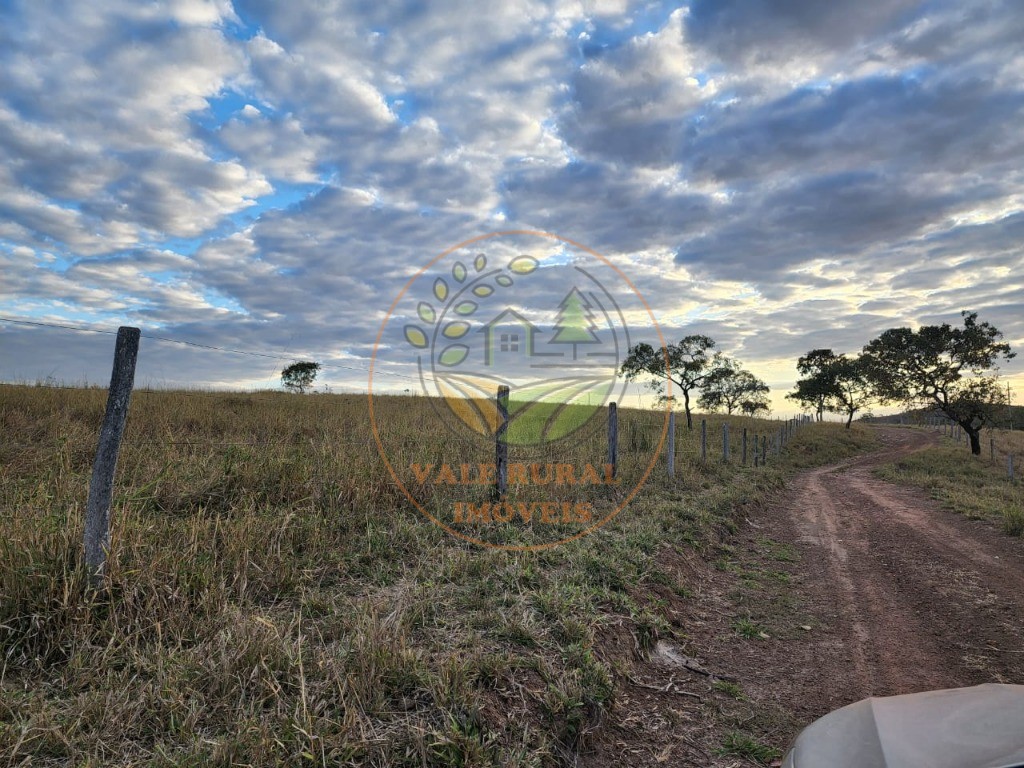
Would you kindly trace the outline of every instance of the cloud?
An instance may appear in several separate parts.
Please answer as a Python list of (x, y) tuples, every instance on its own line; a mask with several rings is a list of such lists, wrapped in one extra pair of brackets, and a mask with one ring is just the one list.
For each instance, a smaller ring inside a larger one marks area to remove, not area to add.
[[(695, 0), (691, 4), (520, 0), (483, 7), (468, 0), (433, 6), (419, 2), (215, 0), (154, 3), (102, 0), (92, 3), (5, 5), (0, 15), (0, 230), (0, 310), (8, 315), (111, 326), (124, 322), (218, 346), (310, 355), (364, 369), (385, 309), (419, 267), (457, 242), (497, 229), (546, 229), (594, 248), (616, 263), (641, 290), (673, 338), (700, 329), (782, 386), (793, 379), (792, 359), (816, 345), (853, 351), (883, 328), (975, 309), (1024, 344), (1024, 327), (1015, 308), (1022, 284), (1024, 217), (1024, 75), (1024, 15), (1012, 0), (917, 1)], [(187, 369), (195, 382), (273, 382), (275, 361), (224, 361), (183, 347), (152, 351), (169, 383)], [(59, 357), (32, 352), (38, 332), (4, 330), (0, 377), (48, 375)], [(358, 385), (365, 374), (336, 368), (334, 381)], [(73, 361), (74, 340), (58, 341), (46, 336)]]
[(827, 2), (812, 0), (694, 0), (686, 20), (687, 33), (697, 44), (733, 66), (785, 63), (800, 57), (826, 57), (844, 51), (885, 31), (902, 13), (920, 5), (919, 0), (878, 0), (869, 4), (856, 0), (834, 0)]

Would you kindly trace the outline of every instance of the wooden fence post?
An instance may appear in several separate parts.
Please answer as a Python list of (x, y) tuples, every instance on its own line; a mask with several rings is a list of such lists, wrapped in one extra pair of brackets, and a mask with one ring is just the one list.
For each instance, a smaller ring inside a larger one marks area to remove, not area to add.
[(617, 403), (609, 402), (608, 419), (608, 462), (611, 468), (610, 472), (613, 479), (617, 476), (617, 438), (618, 434), (617, 423)]
[(994, 437), (990, 436), (990, 463), (994, 464), (995, 462), (994, 458), (995, 442)]
[(706, 462), (707, 454), (707, 427), (706, 420), (702, 418), (701, 423), (701, 460)]
[(723, 461), (727, 463), (730, 457), (729, 432), (729, 424), (724, 422), (723, 427)]
[(117, 333), (114, 358), (105, 414), (100, 433), (87, 499), (84, 538), (84, 559), (92, 585), (97, 589), (103, 589), (105, 582), (105, 565), (110, 543), (110, 508), (114, 476), (122, 437), (131, 398), (141, 330), (133, 327), (120, 327)]
[(747, 466), (748, 440), (747, 427), (744, 427), (742, 434), (742, 465)]
[(767, 462), (767, 436), (762, 434), (761, 441), (761, 462), (763, 467)]
[(496, 431), (496, 492), (499, 497), (507, 493), (508, 451), (507, 439), (509, 390), (508, 385), (499, 385), (496, 400), (498, 415), (498, 423)]
[(1007, 469), (1008, 479), (1013, 482), (1014, 479), (1014, 458), (1013, 454), (1007, 454)]
[(667, 471), (669, 479), (674, 478), (675, 454), (675, 413), (673, 409), (669, 412), (668, 431), (667, 462)]

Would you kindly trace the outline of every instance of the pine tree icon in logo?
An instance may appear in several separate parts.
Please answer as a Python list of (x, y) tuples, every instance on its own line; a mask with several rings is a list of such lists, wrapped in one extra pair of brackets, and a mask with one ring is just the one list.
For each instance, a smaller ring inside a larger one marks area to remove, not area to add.
[(554, 327), (555, 335), (550, 339), (549, 344), (571, 344), (573, 351), (572, 359), (577, 360), (578, 353), (577, 344), (597, 344), (602, 342), (593, 332), (596, 328), (591, 305), (584, 296), (577, 288), (573, 287), (559, 305), (557, 318)]

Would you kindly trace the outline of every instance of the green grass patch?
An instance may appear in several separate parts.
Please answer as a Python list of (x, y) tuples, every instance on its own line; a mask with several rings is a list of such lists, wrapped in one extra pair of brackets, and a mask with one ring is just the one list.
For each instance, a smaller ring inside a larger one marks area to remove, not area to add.
[(721, 747), (716, 752), (722, 756), (732, 755), (750, 760), (762, 765), (767, 765), (772, 761), (781, 756), (781, 752), (776, 748), (763, 744), (748, 734), (737, 731), (733, 731), (726, 734)]
[(941, 445), (920, 450), (876, 470), (876, 474), (883, 479), (924, 488), (947, 508), (974, 519), (983, 519), (999, 525), (1005, 533), (1014, 536), (1024, 536), (1024, 489), (1019, 478), (1013, 482), (1008, 480), (1004, 466), (992, 463), (987, 455), (974, 457), (963, 446), (944, 441)]
[(749, 617), (742, 617), (735, 620), (732, 624), (732, 628), (737, 634), (746, 639), (768, 639), (768, 635), (763, 626)]

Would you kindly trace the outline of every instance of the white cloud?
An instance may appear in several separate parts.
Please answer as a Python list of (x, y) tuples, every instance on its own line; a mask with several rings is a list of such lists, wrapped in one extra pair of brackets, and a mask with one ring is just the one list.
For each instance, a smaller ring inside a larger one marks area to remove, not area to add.
[[(547, 229), (590, 245), (622, 265), (677, 335), (696, 328), (710, 332), (728, 349), (784, 380), (792, 357), (815, 345), (854, 349), (883, 328), (978, 307), (1013, 339), (1024, 339), (1015, 293), (1022, 291), (1024, 70), (1019, 45), (1024, 15), (1002, 0), (914, 2), (695, 0), (687, 10), (622, 0), (448, 4), (229, 0), (140, 3), (105, 0), (93, 3), (34, 4), (0, 10), (0, 258), (4, 311), (158, 325), (182, 335), (248, 348), (319, 351), (363, 361), (383, 310), (415, 269), (451, 245), (496, 227)], [(210, 381), (226, 380), (216, 361), (203, 362)]]

